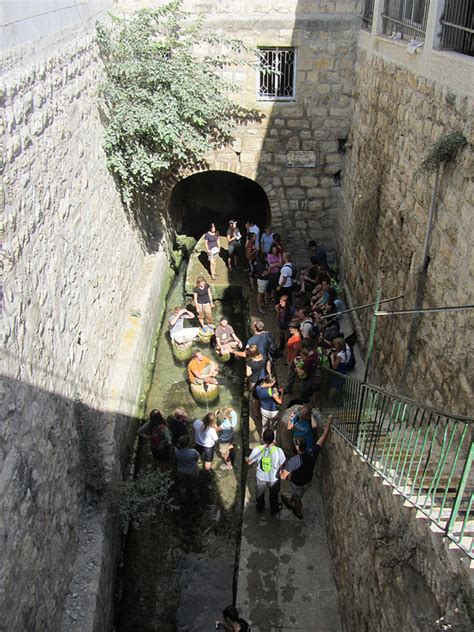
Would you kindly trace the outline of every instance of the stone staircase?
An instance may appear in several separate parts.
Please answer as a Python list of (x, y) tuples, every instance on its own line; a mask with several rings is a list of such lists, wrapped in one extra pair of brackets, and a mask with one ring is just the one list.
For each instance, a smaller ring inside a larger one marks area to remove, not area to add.
[[(381, 410), (373, 407), (369, 415), (363, 415), (360, 423), (355, 421), (360, 413), (358, 407), (324, 410), (334, 415), (334, 425), (338, 432), (355, 447), (361, 455), (387, 483), (409, 503), (418, 509), (439, 528), (441, 534), (448, 536), (454, 549), (462, 549), (471, 559), (471, 563), (474, 567), (474, 519), (473, 508), (474, 486), (474, 470), (472, 466), (472, 446), (469, 441), (459, 442), (460, 438), (469, 439), (469, 431), (462, 428), (458, 432), (445, 426), (441, 428), (430, 428), (429, 424), (417, 426), (409, 420), (394, 425), (389, 415), (381, 423)], [(451, 518), (454, 510), (455, 519)]]

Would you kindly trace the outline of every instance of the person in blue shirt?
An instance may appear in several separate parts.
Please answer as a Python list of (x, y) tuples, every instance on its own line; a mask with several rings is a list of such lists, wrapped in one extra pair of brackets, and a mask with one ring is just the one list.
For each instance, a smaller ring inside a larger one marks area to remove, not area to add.
[(302, 498), (306, 490), (310, 487), (317, 458), (320, 451), (323, 447), (328, 437), (333, 419), (331, 414), (320, 438), (315, 445), (311, 449), (307, 449), (305, 438), (302, 436), (294, 438), (294, 446), (296, 451), (296, 455), (287, 460), (280, 473), (280, 480), (288, 479), (291, 484), (291, 497), (282, 495), (281, 499), (284, 505), (291, 510), (298, 519), (303, 519), (302, 506)]
[(260, 407), (262, 420), (262, 434), (268, 428), (274, 429), (277, 426), (280, 407), (283, 401), (283, 389), (277, 386), (276, 380), (272, 375), (267, 376), (256, 385), (255, 390), (255, 394), (260, 403)]
[(219, 468), (223, 470), (233, 470), (234, 452), (234, 430), (237, 425), (238, 419), (236, 411), (231, 406), (220, 408), (217, 412), (217, 423), (220, 430), (219, 437), (219, 450), (220, 456), (223, 460), (223, 464)]
[(314, 445), (313, 433), (311, 423), (311, 406), (307, 404), (303, 404), (299, 410), (300, 411), (295, 411), (288, 421), (288, 428), (292, 433), (293, 440), (298, 437), (304, 437), (306, 444), (306, 449), (311, 450)]

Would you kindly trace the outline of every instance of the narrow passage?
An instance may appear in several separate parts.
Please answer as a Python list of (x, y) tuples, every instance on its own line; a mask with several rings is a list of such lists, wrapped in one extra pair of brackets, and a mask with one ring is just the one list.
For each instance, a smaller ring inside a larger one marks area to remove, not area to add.
[[(319, 489), (319, 467), (304, 498), (304, 518), (300, 520), (284, 507), (277, 515), (256, 512), (254, 499), (255, 469), (242, 464), (244, 455), (240, 438), (236, 432), (237, 454), (233, 471), (220, 470), (220, 460), (214, 458), (212, 477), (200, 477), (198, 503), (181, 505), (180, 510), (165, 516), (160, 516), (146, 529), (130, 532), (124, 560), (122, 600), (117, 625), (118, 632), (141, 631), (202, 631), (214, 628), (215, 620), (222, 620), (222, 609), (235, 600), (240, 613), (251, 625), (253, 631), (288, 630), (337, 631), (341, 629), (337, 598), (325, 528), (324, 508)], [(240, 417), (247, 404), (244, 398), (244, 361), (235, 357), (227, 364), (220, 364), (220, 393), (218, 403), (202, 407), (191, 398), (186, 380), (186, 366), (174, 360), (165, 327), (158, 343), (156, 369), (149, 395), (147, 409), (158, 408), (167, 414), (179, 406), (184, 406), (193, 419), (202, 417), (207, 411), (226, 404), (232, 405)], [(247, 340), (246, 315), (252, 321), (263, 319), (266, 328), (278, 339), (277, 317), (271, 304), (263, 315), (257, 305), (256, 295), (248, 289), (248, 276), (240, 272), (229, 273), (225, 266), (225, 255), (217, 261), (217, 281), (211, 281), (199, 242), (189, 262), (185, 279), (182, 272), (169, 298), (167, 316), (175, 305), (182, 305), (184, 292), (189, 294), (198, 276), (204, 276), (212, 285), (214, 297), (222, 300), (216, 302), (215, 322), (224, 314), (243, 341)], [(257, 414), (255, 419), (244, 419), (244, 429), (249, 432), (245, 447), (260, 445), (260, 422)], [(279, 422), (276, 441), (288, 458), (293, 454), (291, 436), (284, 423)], [(139, 454), (138, 472), (155, 467), (147, 445), (142, 445)], [(283, 356), (275, 362), (275, 371), (282, 385), (286, 383), (288, 367)], [(238, 296), (242, 289), (249, 313), (245, 314)], [(282, 492), (289, 494), (290, 481), (282, 481)], [(203, 353), (218, 361), (210, 348), (202, 347)], [(293, 397), (285, 394), (282, 412)]]

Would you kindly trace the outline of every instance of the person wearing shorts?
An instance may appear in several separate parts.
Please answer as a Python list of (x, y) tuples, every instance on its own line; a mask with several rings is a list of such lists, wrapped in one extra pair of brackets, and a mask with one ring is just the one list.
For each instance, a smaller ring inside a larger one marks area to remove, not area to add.
[(211, 288), (209, 284), (205, 281), (204, 277), (200, 276), (196, 280), (196, 285), (193, 290), (193, 297), (198, 319), (205, 334), (210, 326), (212, 329), (213, 318), (212, 309), (214, 306)]
[(255, 267), (254, 269), (257, 281), (257, 302), (258, 308), (260, 313), (265, 313), (264, 305), (268, 302), (267, 291), (269, 283), (269, 268), (268, 263), (264, 260), (259, 260), (255, 263)]
[(210, 471), (212, 468), (212, 462), (214, 457), (215, 447), (218, 440), (218, 430), (216, 422), (216, 415), (210, 411), (202, 419), (196, 419), (193, 424), (193, 427), (195, 435), (195, 448), (199, 453), (203, 462), (205, 471)]
[(229, 353), (236, 348), (242, 348), (243, 345), (241, 341), (237, 336), (232, 326), (228, 322), (227, 318), (221, 318), (219, 326), (215, 329), (216, 345), (216, 350), (221, 355)]
[(218, 232), (214, 223), (212, 223), (210, 229), (205, 233), (204, 238), (207, 253), (209, 261), (211, 278), (214, 280), (218, 275), (216, 272), (217, 258), (220, 252), (220, 237)]
[(237, 269), (237, 264), (238, 256), (241, 246), (241, 238), (242, 236), (235, 220), (229, 220), (229, 227), (227, 232), (228, 248), (228, 268), (230, 272), (234, 269)]
[(217, 364), (211, 361), (208, 357), (203, 355), (201, 351), (197, 350), (193, 352), (193, 357), (188, 366), (188, 375), (190, 383), (198, 385), (213, 384), (218, 384), (216, 377), (219, 369)]

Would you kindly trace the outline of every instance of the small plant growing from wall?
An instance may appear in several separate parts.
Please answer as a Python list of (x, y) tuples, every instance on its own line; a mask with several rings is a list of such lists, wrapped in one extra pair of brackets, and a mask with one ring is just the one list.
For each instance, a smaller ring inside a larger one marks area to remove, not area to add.
[(245, 109), (232, 101), (231, 94), (236, 88), (222, 77), (222, 69), (245, 65), (244, 53), (248, 52), (243, 43), (206, 32), (203, 18), (194, 19), (182, 9), (182, 0), (175, 0), (162, 7), (144, 9), (123, 17), (113, 17), (110, 25), (97, 24), (97, 41), (105, 69), (105, 75), (100, 87), (101, 106), (106, 120), (105, 147), (108, 165), (119, 181), (125, 201), (129, 201), (134, 192), (142, 193), (159, 180), (174, 179), (190, 167), (204, 164), (205, 155), (212, 150), (232, 142), (235, 124), (262, 119), (258, 110)]
[(154, 470), (147, 471), (137, 479), (127, 480), (114, 484), (110, 491), (110, 502), (120, 518), (124, 528), (130, 525), (136, 529), (143, 528), (158, 514), (174, 511), (177, 507), (171, 495), (173, 482), (169, 471)]

